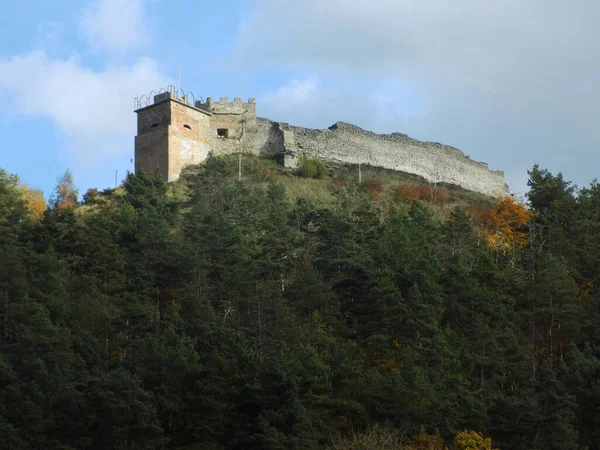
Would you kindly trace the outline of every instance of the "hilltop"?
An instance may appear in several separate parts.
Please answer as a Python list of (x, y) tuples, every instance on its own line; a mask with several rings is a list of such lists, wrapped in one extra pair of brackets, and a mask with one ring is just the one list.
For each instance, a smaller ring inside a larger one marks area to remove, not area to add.
[[(317, 205), (325, 207), (332, 206), (335, 202), (334, 190), (341, 188), (349, 188), (370, 194), (373, 199), (382, 204), (408, 205), (412, 200), (419, 200), (433, 208), (443, 216), (447, 216), (456, 206), (463, 207), (479, 203), (494, 206), (497, 199), (490, 196), (467, 190), (451, 184), (441, 183), (430, 183), (422, 177), (409, 173), (365, 165), (360, 166), (361, 183), (359, 181), (359, 165), (328, 162), (324, 165), (326, 169), (321, 176), (307, 177), (300, 166), (292, 169), (280, 165), (274, 157), (243, 154), (241, 160), (242, 182), (266, 186), (271, 181), (279, 182), (285, 186), (288, 199), (293, 202), (299, 197), (311, 198)], [(227, 169), (227, 181), (235, 181), (239, 179), (239, 155), (222, 155), (218, 157)], [(201, 166), (188, 166), (182, 173), (183, 179), (173, 183), (173, 189), (181, 195), (185, 196), (186, 188), (186, 180), (198, 173)], [(315, 157), (307, 160), (318, 161)]]
[(379, 135), (344, 122), (338, 122), (327, 129), (309, 129), (258, 117), (256, 99), (250, 99), (244, 103), (239, 97), (230, 102), (226, 96), (215, 102), (210, 96), (205, 102), (186, 95), (182, 96), (171, 88), (157, 94), (135, 99), (138, 127), (135, 143), (135, 169), (153, 173), (158, 170), (167, 181), (176, 181), (185, 167), (203, 162), (210, 155), (252, 154), (273, 157), (285, 168), (296, 168), (301, 158), (317, 158), (329, 164), (370, 166), (414, 175), (434, 184), (442, 183), (496, 198), (509, 195), (503, 172), (490, 170), (486, 163), (474, 161), (456, 148), (435, 142), (422, 142), (400, 133)]

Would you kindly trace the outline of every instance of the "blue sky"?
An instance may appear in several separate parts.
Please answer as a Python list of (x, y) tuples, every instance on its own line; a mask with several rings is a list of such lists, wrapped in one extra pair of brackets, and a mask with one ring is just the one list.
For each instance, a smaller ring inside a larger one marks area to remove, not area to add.
[(260, 116), (304, 126), (324, 128), (341, 119), (377, 132), (402, 132), (418, 138), (456, 146), (474, 159), (488, 162), (492, 169), (503, 169), (513, 192), (524, 193), (527, 171), (535, 162), (583, 186), (598, 175), (600, 132), (596, 123), (599, 116), (600, 37), (595, 28), (600, 4), (591, 0), (580, 0), (575, 7), (559, 0), (507, 0), (500, 2), (425, 0), (227, 0), (218, 3), (187, 0), (63, 0), (55, 2), (29, 0), (26, 8), (15, 1), (3, 6), (5, 19), (0, 30), (0, 137), (0, 166), (50, 196), (57, 178), (69, 167), (82, 194), (90, 187), (102, 188), (114, 185), (116, 169), (120, 179), (131, 166), (135, 128), (133, 98), (176, 82), (178, 63), (182, 68), (182, 88), (202, 97), (256, 97)]

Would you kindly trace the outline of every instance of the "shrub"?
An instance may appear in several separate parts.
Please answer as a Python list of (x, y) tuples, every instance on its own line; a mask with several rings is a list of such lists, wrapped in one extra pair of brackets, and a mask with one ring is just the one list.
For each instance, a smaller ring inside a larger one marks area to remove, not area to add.
[(470, 215), (471, 219), (475, 225), (482, 226), (486, 226), (490, 223), (492, 216), (493, 210), (494, 209), (487, 204), (482, 202), (478, 202), (470, 205), (466, 208), (466, 212)]
[(368, 194), (374, 199), (379, 199), (385, 190), (385, 184), (380, 180), (372, 179), (362, 182), (359, 186), (359, 190)]
[(457, 434), (454, 440), (454, 450), (492, 450), (492, 442), (490, 438), (485, 438), (476, 432), (474, 431), (464, 431), (458, 434)]
[(448, 198), (444, 191), (434, 186), (426, 185), (398, 185), (395, 190), (395, 196), (397, 200), (403, 200), (409, 203), (411, 203), (416, 200), (428, 202), (434, 204), (443, 205), (448, 203)]
[(273, 169), (266, 167), (260, 167), (258, 170), (258, 175), (261, 180), (266, 181), (276, 180), (278, 178), (277, 174)]
[(83, 196), (83, 203), (88, 204), (93, 204), (97, 202), (97, 198), (99, 194), (99, 192), (97, 188), (91, 188), (87, 190), (87, 191)]
[[(441, 435), (439, 430), (436, 428), (432, 434), (427, 433), (425, 429), (421, 427), (419, 434), (409, 439), (404, 438), (397, 430), (385, 428), (378, 425), (368, 431), (361, 433), (355, 433), (340, 439), (333, 443), (333, 450), (438, 450), (448, 450), (443, 437)], [(486, 438), (474, 431), (463, 431), (454, 437), (453, 446), (453, 450), (492, 450), (492, 443), (490, 438)]]
[(434, 434), (428, 434), (422, 426), (419, 433), (419, 434), (412, 439), (410, 445), (408, 446), (408, 450), (448, 450), (441, 435), (438, 429), (435, 430)]
[(336, 178), (332, 180), (332, 183), (335, 187), (340, 188), (344, 187), (345, 186), (344, 182), (340, 179), (338, 178)]
[(316, 158), (313, 158), (306, 155), (301, 155), (299, 159), (299, 171), (301, 175), (307, 178), (324, 178), (327, 173), (326, 167), (323, 162)]
[(407, 448), (401, 435), (396, 431), (376, 425), (374, 428), (363, 433), (356, 433), (339, 440), (333, 444), (333, 450), (355, 450), (359, 449), (372, 450), (403, 450)]

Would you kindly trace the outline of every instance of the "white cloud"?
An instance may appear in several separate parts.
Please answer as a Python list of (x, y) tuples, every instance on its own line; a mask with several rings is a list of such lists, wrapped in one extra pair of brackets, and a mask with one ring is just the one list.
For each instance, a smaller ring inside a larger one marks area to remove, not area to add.
[(65, 60), (50, 59), (44, 51), (35, 51), (0, 61), (0, 92), (10, 97), (18, 113), (29, 115), (40, 115), (50, 117), (71, 142), (70, 147), (79, 158), (90, 161), (132, 152), (132, 137), (135, 133), (135, 115), (133, 111), (133, 101), (135, 97), (168, 84), (168, 79), (160, 72), (157, 62), (148, 58), (140, 58), (130, 66), (116, 66), (97, 72), (84, 67), (76, 56)]
[(313, 99), (318, 91), (319, 85), (319, 81), (317, 77), (313, 77), (303, 80), (294, 79), (289, 85), (283, 86), (274, 92), (268, 94), (262, 99), (268, 102), (285, 103), (289, 102), (300, 103), (304, 103)]
[(409, 117), (415, 117), (423, 113), (415, 93), (396, 80), (389, 81), (379, 80), (378, 84), (369, 95), (359, 91), (353, 91), (353, 82), (346, 77), (339, 76), (331, 80), (321, 80), (316, 74), (303, 79), (294, 79), (290, 82), (265, 93), (258, 98), (258, 113), (263, 116), (297, 125), (315, 128), (325, 128), (339, 121), (345, 121), (355, 123), (370, 131), (385, 132), (396, 130)]
[[(338, 101), (338, 114), (350, 116), (359, 126), (404, 132), (421, 139), (436, 140), (459, 147), (476, 159), (489, 161), (491, 167), (511, 172), (538, 162), (554, 171), (565, 170), (566, 178), (587, 182), (594, 178), (600, 134), (596, 121), (600, 114), (600, 91), (596, 88), (600, 73), (600, 36), (595, 19), (600, 13), (600, 3), (592, 0), (570, 3), (557, 0), (511, 0), (497, 1), (463, 0), (456, 2), (440, 0), (256, 0), (254, 11), (239, 28), (234, 57), (247, 66), (292, 67), (312, 73), (317, 77), (336, 81), (323, 86), (321, 94)], [(342, 99), (356, 95), (363, 112)], [(305, 117), (301, 110), (286, 117), (289, 122)], [(314, 111), (315, 115), (321, 115), (322, 108)], [(344, 85), (338, 85), (337, 80), (345, 80)]]
[(319, 93), (319, 79), (316, 77), (311, 77), (303, 80), (293, 79), (289, 84), (282, 86), (275, 90), (265, 93), (260, 100), (260, 104), (265, 107), (265, 111), (271, 111), (275, 109), (280, 112), (288, 112), (300, 108), (308, 108), (314, 105), (315, 99)]
[(126, 51), (144, 46), (149, 42), (150, 36), (145, 25), (144, 0), (95, 0), (84, 11), (80, 21), (80, 28), (89, 41), (91, 48), (101, 48), (114, 51)]
[(325, 128), (337, 121), (344, 120), (351, 116), (353, 108), (350, 101), (346, 97), (344, 92), (337, 89), (328, 89), (329, 86), (316, 76), (310, 76), (304, 79), (294, 79), (287, 83), (264, 93), (258, 98), (257, 106), (259, 115), (272, 119), (310, 128)]

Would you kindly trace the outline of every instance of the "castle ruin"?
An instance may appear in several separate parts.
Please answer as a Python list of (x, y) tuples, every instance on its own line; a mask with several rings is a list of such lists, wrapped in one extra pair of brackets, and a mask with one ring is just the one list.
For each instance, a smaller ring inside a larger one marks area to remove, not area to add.
[(169, 182), (177, 179), (185, 166), (198, 164), (205, 160), (211, 150), (214, 154), (249, 153), (275, 156), (287, 167), (296, 167), (299, 157), (303, 154), (321, 159), (326, 163), (363, 164), (417, 175), (432, 183), (446, 183), (494, 197), (508, 195), (503, 171), (489, 171), (487, 164), (471, 160), (458, 149), (437, 143), (419, 141), (399, 133), (380, 135), (363, 130), (356, 126), (340, 122), (324, 130), (306, 129), (257, 117), (255, 98), (244, 102), (236, 97), (232, 103), (226, 98), (193, 101), (170, 90), (150, 97), (145, 102), (135, 101), (138, 123), (135, 141), (135, 168), (150, 172), (160, 171)]

